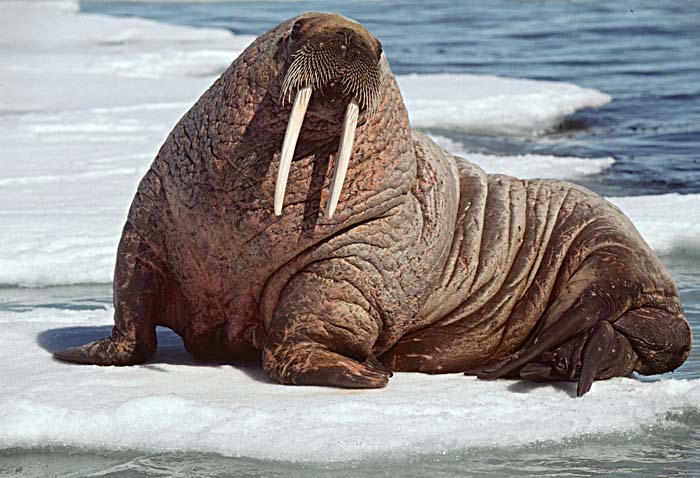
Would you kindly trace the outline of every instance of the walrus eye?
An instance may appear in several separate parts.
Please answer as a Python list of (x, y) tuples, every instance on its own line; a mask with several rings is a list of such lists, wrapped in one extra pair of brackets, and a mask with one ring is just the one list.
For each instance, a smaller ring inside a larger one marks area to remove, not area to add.
[(301, 33), (301, 27), (300, 23), (296, 22), (292, 27), (291, 32), (291, 38), (293, 39), (297, 39)]
[(381, 43), (379, 40), (375, 39), (375, 44), (377, 55), (378, 58), (380, 59), (383, 53), (383, 48)]

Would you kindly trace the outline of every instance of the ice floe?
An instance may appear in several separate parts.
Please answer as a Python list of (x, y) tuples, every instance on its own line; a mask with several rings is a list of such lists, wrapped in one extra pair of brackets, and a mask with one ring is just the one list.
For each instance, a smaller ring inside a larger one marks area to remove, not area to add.
[(616, 197), (609, 199), (628, 215), (650, 246), (659, 254), (670, 254), (700, 258), (700, 194), (691, 194), (683, 195), (674, 193), (650, 196)]
[(450, 74), (403, 75), (398, 79), (413, 127), (451, 129), (465, 132), (487, 134), (508, 134), (526, 136), (540, 134), (558, 125), (564, 117), (584, 108), (597, 108), (611, 101), (611, 97), (605, 93), (568, 83), (529, 80), (482, 75)]
[(575, 384), (539, 385), (514, 381), (485, 382), (458, 374), (435, 376), (407, 373), (396, 373), (385, 390), (355, 391), (314, 387), (289, 387), (270, 383), (258, 364), (241, 366), (193, 362), (173, 333), (161, 329), (159, 350), (153, 360), (144, 365), (131, 367), (105, 367), (72, 365), (53, 361), (49, 352), (110, 334), (112, 310), (80, 310), (35, 309), (22, 312), (0, 312), (0, 326), (3, 330), (0, 357), (1, 392), (0, 397), (0, 448), (45, 445), (111, 449), (179, 450), (202, 451), (262, 459), (321, 462), (370, 458), (395, 459), (423, 454), (449, 453), (477, 447), (514, 446), (611, 433), (633, 434), (652, 426), (681, 426), (669, 412), (697, 409), (700, 398), (700, 380), (664, 380), (650, 384), (623, 378), (595, 383), (587, 396), (575, 399)]
[(559, 156), (531, 154), (508, 156), (477, 153), (467, 151), (462, 144), (441, 135), (430, 135), (435, 142), (445, 149), (454, 154), (480, 166), (489, 173), (496, 174), (505, 174), (522, 178), (547, 178), (572, 179), (577, 177), (597, 174), (613, 165), (615, 161), (613, 157), (597, 158), (586, 158)]

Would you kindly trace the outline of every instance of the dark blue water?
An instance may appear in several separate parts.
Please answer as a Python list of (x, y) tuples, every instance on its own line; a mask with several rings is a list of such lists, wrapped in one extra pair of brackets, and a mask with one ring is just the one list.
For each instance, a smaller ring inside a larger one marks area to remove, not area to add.
[(82, 2), (82, 11), (118, 15), (134, 15), (172, 23), (229, 28), (233, 33), (258, 35), (287, 18), (307, 10), (340, 12), (365, 24), (381, 41), (396, 74), (449, 72), (499, 75), (570, 82), (607, 92), (615, 101), (599, 110), (579, 112), (551, 133), (539, 138), (482, 137), (455, 132), (439, 132), (467, 144), (470, 150), (499, 153), (535, 153), (589, 157), (615, 156), (617, 164), (599, 176), (582, 182), (605, 196), (667, 193), (700, 193), (700, 2), (586, 2), (532, 1), (354, 1), (327, 1), (205, 3), (183, 4), (162, 3)]

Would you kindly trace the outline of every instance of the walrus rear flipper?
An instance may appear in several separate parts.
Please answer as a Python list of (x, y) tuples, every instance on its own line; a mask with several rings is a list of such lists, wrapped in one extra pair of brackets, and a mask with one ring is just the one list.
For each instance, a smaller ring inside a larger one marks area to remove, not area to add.
[[(494, 379), (518, 374), (521, 378), (538, 381), (578, 380), (577, 396), (581, 396), (589, 391), (593, 380), (630, 375), (634, 371), (646, 375), (668, 372), (679, 366), (687, 358), (691, 344), (691, 333), (678, 298), (667, 295), (663, 304), (630, 309), (626, 300), (617, 299), (619, 292), (627, 290), (627, 296), (639, 296), (639, 290), (625, 288), (636, 282), (626, 280), (629, 274), (622, 270), (613, 274), (601, 248), (599, 255), (589, 257), (574, 275), (541, 320), (541, 327), (535, 330), (520, 349), (498, 361), (477, 376), (483, 379)], [(607, 270), (603, 277), (599, 270)], [(618, 253), (611, 257), (621, 257)]]
[(107, 338), (83, 345), (56, 352), (52, 355), (57, 359), (63, 361), (89, 365), (116, 366), (133, 365), (145, 362), (154, 354), (156, 347), (154, 343), (152, 346), (138, 345), (125, 339), (120, 339), (114, 340), (112, 336)]
[(608, 291), (624, 290), (624, 273), (602, 279), (597, 271), (606, 268), (606, 257), (602, 252), (597, 256), (590, 256), (569, 280), (527, 341), (520, 349), (498, 361), (477, 376), (481, 379), (494, 379), (516, 375), (527, 379), (539, 381), (578, 380), (577, 397), (584, 394), (589, 390), (593, 380), (615, 376), (628, 376), (633, 371), (637, 358), (628, 341), (614, 330), (610, 323), (625, 313), (626, 301), (616, 300)]
[(528, 380), (541, 382), (560, 381), (577, 381), (577, 396), (581, 396), (589, 391), (594, 380), (604, 379), (619, 376), (629, 376), (634, 369), (638, 359), (630, 343), (623, 334), (617, 332), (609, 322), (603, 321), (598, 323), (590, 330), (566, 342), (554, 350), (543, 354), (534, 361), (527, 364), (519, 372), (519, 377)]

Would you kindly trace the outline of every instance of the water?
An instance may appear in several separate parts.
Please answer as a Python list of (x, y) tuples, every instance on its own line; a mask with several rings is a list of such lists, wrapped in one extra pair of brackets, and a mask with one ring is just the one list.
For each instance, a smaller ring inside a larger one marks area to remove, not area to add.
[[(457, 454), (419, 457), (397, 461), (376, 460), (335, 464), (278, 463), (267, 461), (223, 457), (215, 454), (114, 452), (90, 453), (64, 449), (8, 450), (0, 453), (0, 477), (3, 473), (27, 476), (60, 476), (141, 477), (155, 476), (190, 477), (328, 477), (349, 478), (361, 476), (383, 477), (424, 477), (447, 478), (464, 476), (477, 477), (510, 476), (621, 476), (639, 477), (656, 476), (695, 477), (700, 474), (700, 451), (695, 445), (700, 438), (697, 431), (684, 424), (670, 430), (648, 429), (635, 436), (591, 437), (563, 443), (548, 443), (510, 449), (476, 449)], [(700, 424), (700, 417), (694, 416), (693, 426)], [(679, 421), (688, 420), (689, 416), (679, 416)]]
[[(700, 192), (700, 58), (700, 19), (698, 2), (666, 3), (609, 2), (583, 3), (559, 2), (507, 2), (316, 1), (288, 3), (242, 2), (227, 4), (82, 2), (81, 11), (113, 15), (146, 17), (164, 22), (207, 27), (225, 27), (236, 33), (258, 35), (280, 21), (305, 10), (336, 11), (357, 19), (371, 29), (381, 40), (396, 74), (452, 72), (489, 74), (571, 82), (611, 94), (615, 101), (599, 110), (575, 113), (555, 130), (538, 136), (475, 135), (452, 130), (429, 131), (462, 143), (471, 151), (502, 155), (532, 153), (587, 157), (615, 157), (615, 164), (598, 175), (577, 181), (607, 196)], [(669, 411), (662, 422), (652, 423), (634, 432), (585, 435), (562, 441), (551, 441), (511, 447), (479, 447), (438, 455), (417, 455), (411, 458), (381, 458), (322, 464), (280, 462), (221, 456), (213, 453), (143, 451), (124, 449), (100, 450), (62, 446), (31, 448), (11, 448), (0, 451), (0, 476), (380, 476), (587, 476), (603, 474), (633, 476), (700, 476), (700, 407)], [(112, 302), (108, 283), (40, 288), (0, 287), (0, 312), (35, 310), (96, 311)], [(674, 253), (663, 258), (676, 280), (695, 337), (700, 336), (700, 251), (694, 250), (688, 255)], [(669, 377), (676, 379), (700, 379), (700, 351), (695, 339), (695, 348), (687, 362)]]

